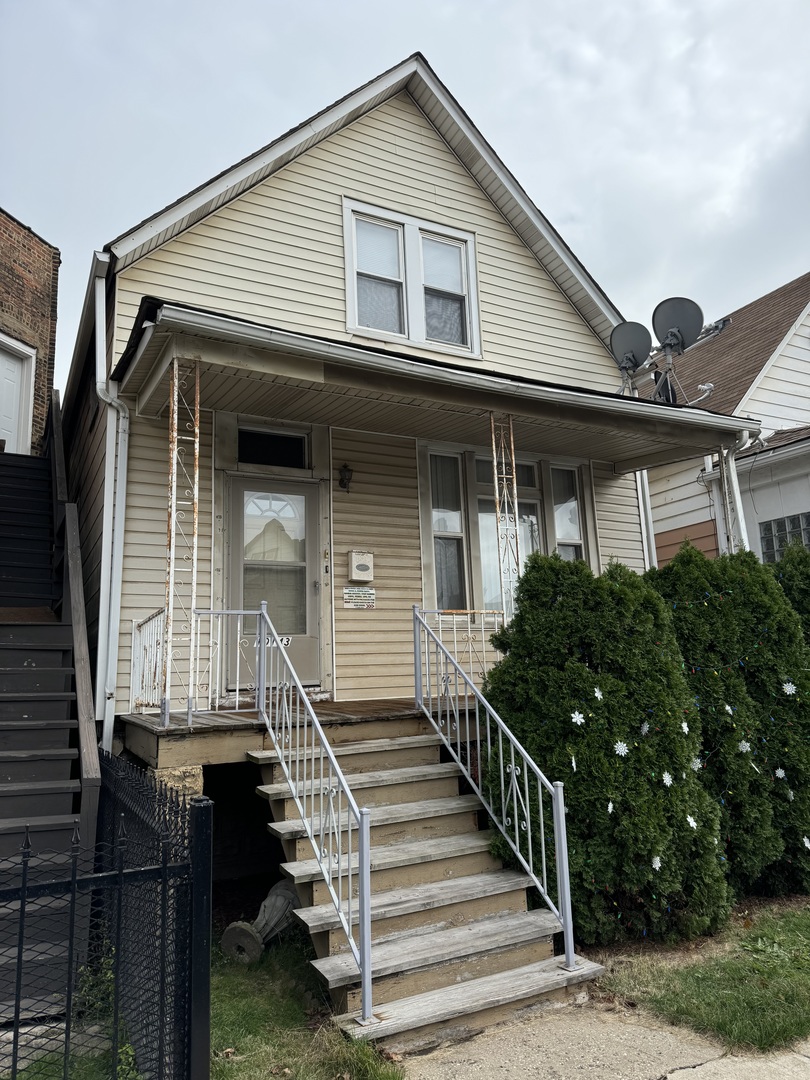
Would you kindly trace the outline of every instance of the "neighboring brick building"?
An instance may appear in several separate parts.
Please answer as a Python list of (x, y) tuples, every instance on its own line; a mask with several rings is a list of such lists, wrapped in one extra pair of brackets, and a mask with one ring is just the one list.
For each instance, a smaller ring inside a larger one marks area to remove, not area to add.
[(59, 250), (0, 208), (0, 440), (5, 440), (7, 452), (40, 455), (53, 378), (56, 334)]

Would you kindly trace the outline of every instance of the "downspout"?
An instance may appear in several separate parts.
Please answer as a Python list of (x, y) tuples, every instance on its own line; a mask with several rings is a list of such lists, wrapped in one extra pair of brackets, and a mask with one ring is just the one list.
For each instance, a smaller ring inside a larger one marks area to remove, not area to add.
[(749, 543), (736, 467), (735, 455), (750, 442), (750, 434), (748, 430), (743, 430), (738, 435), (734, 446), (725, 451), (721, 450), (725, 460), (726, 467), (721, 473), (721, 483), (728, 488), (724, 502), (728, 505), (735, 523), (739, 544), (735, 547), (732, 522), (727, 522), (727, 532), (729, 539), (729, 545), (732, 553), (736, 550), (749, 550)]
[(126, 501), (126, 487), (129, 429), (129, 410), (118, 397), (116, 383), (108, 382), (106, 375), (106, 275), (109, 264), (109, 254), (96, 252), (94, 291), (95, 324), (96, 395), (107, 408), (107, 434), (105, 458), (104, 498), (99, 607), (99, 625), (95, 711), (96, 724), (102, 728), (102, 748), (111, 752), (114, 721), (123, 555), (123, 535)]
[(651, 501), (647, 470), (636, 473), (637, 493), (641, 515), (642, 533), (642, 541), (645, 569), (649, 569), (658, 565)]

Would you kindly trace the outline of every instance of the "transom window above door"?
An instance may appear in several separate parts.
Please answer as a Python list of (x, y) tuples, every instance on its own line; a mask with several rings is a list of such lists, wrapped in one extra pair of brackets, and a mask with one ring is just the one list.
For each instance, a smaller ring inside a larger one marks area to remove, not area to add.
[(473, 234), (437, 226), (406, 215), (391, 213), (346, 200), (344, 219), (346, 254), (347, 326), (350, 331), (388, 340), (400, 340), (446, 351), (478, 356), (480, 348), (475, 278), (475, 247)]

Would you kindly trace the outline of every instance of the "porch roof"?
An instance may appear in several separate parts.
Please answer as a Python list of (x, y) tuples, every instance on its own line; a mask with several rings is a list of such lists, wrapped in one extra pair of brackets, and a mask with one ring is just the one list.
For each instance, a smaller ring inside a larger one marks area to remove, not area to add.
[(480, 371), (263, 325), (148, 297), (143, 300), (129, 343), (112, 375), (125, 396), (133, 398), (139, 415), (158, 417), (168, 408), (169, 368), (174, 356), (201, 361), (201, 407), (298, 423), (372, 430), (409, 437), (487, 446), (490, 440), (489, 412), (512, 414), (518, 452), (606, 461), (621, 473), (692, 458), (737, 445), (760, 430), (758, 420), (711, 413), (705, 410), (556, 385), (485, 370)]

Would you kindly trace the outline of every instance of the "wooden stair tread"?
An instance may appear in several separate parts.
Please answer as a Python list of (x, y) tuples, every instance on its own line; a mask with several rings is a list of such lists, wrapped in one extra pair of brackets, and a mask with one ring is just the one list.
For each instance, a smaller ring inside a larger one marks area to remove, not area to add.
[[(548, 937), (561, 930), (560, 921), (549, 911), (539, 909), (515, 914), (497, 916), (435, 931), (402, 933), (375, 944), (372, 949), (372, 978), (429, 968), (460, 958), (504, 949)], [(312, 961), (313, 966), (320, 972), (330, 989), (359, 983), (360, 975), (352, 953), (348, 951)]]
[[(370, 868), (372, 872), (385, 869), (439, 860), (488, 851), (494, 834), (490, 831), (480, 831), (448, 836), (372, 847), (370, 858)], [(281, 865), (282, 872), (297, 884), (321, 880), (324, 875), (316, 858), (288, 862)], [(352, 854), (350, 866), (357, 868), (359, 856), (355, 850)]]
[[(330, 744), (335, 756), (380, 752), (392, 752), (402, 749), (440, 745), (443, 739), (437, 734), (428, 734), (366, 740), (362, 741)], [(257, 764), (274, 764), (280, 760), (277, 751), (270, 749), (264, 750), (251, 750), (247, 752), (248, 759)], [(302, 753), (296, 756), (300, 758), (308, 755)]]
[[(399, 804), (370, 806), (370, 826), (394, 823), (416, 819), (420, 820), (428, 818), (475, 811), (481, 808), (480, 800), (474, 795), (467, 795)], [(268, 831), (282, 839), (296, 839), (306, 837), (307, 833), (302, 821), (297, 818), (284, 821), (268, 823)], [(356, 828), (356, 822), (344, 812), (340, 820), (341, 828)], [(313, 827), (316, 833), (320, 830), (320, 819), (316, 816), (313, 820)]]
[[(531, 879), (525, 874), (509, 870), (495, 870), (490, 872), (391, 890), (375, 894), (371, 896), (370, 913), (372, 922), (385, 918), (391, 918), (409, 913), (431, 910), (467, 900), (493, 896), (527, 888), (532, 884)], [(340, 928), (340, 923), (334, 905), (330, 902), (296, 910), (294, 914), (314, 933)]]
[(0, 818), (0, 833), (6, 833), (23, 832), (26, 826), (30, 827), (31, 831), (43, 830), (56, 827), (73, 828), (77, 823), (77, 816), (73, 814), (65, 815), (32, 816), (17, 818)]
[(380, 1022), (366, 1026), (358, 1025), (359, 1011), (335, 1017), (335, 1022), (348, 1034), (356, 1039), (377, 1040), (421, 1027), (451, 1020), (501, 1005), (514, 1004), (549, 992), (596, 978), (605, 969), (592, 962), (577, 956), (577, 969), (572, 972), (565, 971), (563, 957), (555, 957), (501, 973), (471, 980), (381, 1005), (375, 1012)]
[(21, 700), (28, 701), (54, 701), (75, 700), (75, 692), (71, 691), (28, 691), (21, 689), (17, 691), (6, 691), (0, 692), (0, 702), (9, 702)]
[(0, 791), (4, 796), (15, 795), (29, 795), (55, 793), (77, 792), (81, 790), (81, 782), (77, 780), (54, 780), (50, 781), (31, 781), (0, 783)]
[[(78, 748), (70, 749), (31, 749), (9, 750), (0, 750), (0, 762), (9, 762), (45, 760), (72, 760), (78, 757)], [(33, 724), (23, 724), (26, 728), (33, 727)]]
[(0, 717), (0, 732), (7, 730), (27, 730), (33, 732), (39, 730), (46, 730), (54, 728), (76, 728), (78, 723), (76, 719), (33, 720), (25, 719), (11, 720)]
[[(424, 780), (440, 779), (462, 775), (460, 767), (454, 761), (432, 765), (413, 766), (344, 775), (348, 785), (352, 793), (366, 788), (388, 786), (399, 783), (412, 783)], [(286, 781), (282, 783), (258, 786), (257, 793), (268, 800), (279, 800), (293, 797)], [(296, 794), (306, 794), (317, 782), (301, 781), (296, 786)]]

